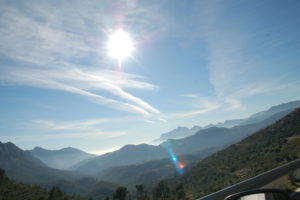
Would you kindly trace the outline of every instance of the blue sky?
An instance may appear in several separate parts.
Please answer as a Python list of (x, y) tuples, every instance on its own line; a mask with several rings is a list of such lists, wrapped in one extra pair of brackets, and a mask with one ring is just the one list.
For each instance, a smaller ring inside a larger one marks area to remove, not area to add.
[[(230, 119), (243, 118), (274, 105), (300, 99), (300, 2), (296, 0), (255, 0), (251, 1), (237, 0), (219, 1), (215, 0), (187, 1), (178, 0), (150, 1), (143, 0), (113, 1), (79, 1), (40, 1), (36, 0), (16, 1), (0, 0), (0, 9), (0, 140), (13, 142), (22, 148), (29, 149), (38, 146), (53, 149), (71, 146), (95, 153), (101, 153), (119, 148), (126, 144), (138, 144), (158, 138), (160, 134), (171, 130), (179, 126), (201, 126)], [(107, 55), (106, 45), (110, 35), (119, 28), (129, 33), (135, 45), (135, 49), (131, 57), (125, 59), (120, 70), (116, 61)]]

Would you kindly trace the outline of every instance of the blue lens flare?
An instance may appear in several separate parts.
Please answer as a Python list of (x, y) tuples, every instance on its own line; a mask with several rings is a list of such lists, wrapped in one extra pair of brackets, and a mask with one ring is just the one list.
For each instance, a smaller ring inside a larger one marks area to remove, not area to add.
[(165, 143), (163, 147), (165, 148), (170, 156), (170, 159), (173, 163), (176, 169), (176, 170), (179, 174), (183, 174), (184, 172), (185, 165), (181, 162), (179, 161), (178, 157), (174, 154), (171, 144), (167, 142), (168, 143)]
[(171, 157), (172, 161), (177, 161), (177, 157), (175, 156), (173, 156)]

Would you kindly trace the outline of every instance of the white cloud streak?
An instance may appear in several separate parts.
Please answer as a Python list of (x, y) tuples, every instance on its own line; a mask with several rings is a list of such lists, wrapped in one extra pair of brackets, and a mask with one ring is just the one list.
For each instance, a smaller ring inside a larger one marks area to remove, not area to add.
[[(66, 1), (57, 2), (29, 0), (20, 3), (17, 7), (13, 1), (2, 4), (0, 10), (1, 14), (0, 23), (0, 56), (9, 62), (0, 64), (0, 81), (13, 84), (66, 91), (87, 97), (93, 102), (116, 109), (134, 113), (138, 113), (151, 119), (153, 115), (157, 116), (156, 121), (164, 115), (147, 101), (129, 93), (127, 89), (154, 90), (160, 87), (146, 81), (144, 77), (133, 74), (111, 71), (104, 50), (107, 34), (115, 28), (122, 26), (132, 31), (134, 37), (139, 37), (149, 41), (160, 34), (168, 34), (168, 38), (177, 37), (184, 37), (184, 40), (178, 40), (178, 42), (196, 39), (200, 39), (208, 54), (209, 81), (213, 86), (216, 94), (208, 97), (215, 105), (197, 107), (198, 102), (194, 101), (194, 105), (187, 105), (196, 108), (192, 111), (174, 114), (175, 117), (187, 118), (200, 115), (222, 107), (224, 111), (243, 110), (242, 99), (251, 96), (284, 90), (285, 86), (281, 84), (280, 79), (274, 80), (268, 77), (253, 79), (256, 70), (263, 66), (257, 62), (259, 53), (248, 51), (250, 49), (259, 49), (252, 46), (252, 41), (256, 39), (256, 32), (252, 33), (248, 26), (244, 26), (244, 21), (238, 18), (233, 21), (226, 21), (231, 18), (221, 16), (229, 8), (223, 7), (235, 5), (234, 1), (227, 3), (215, 1), (204, 1), (192, 2), (172, 1), (154, 2), (130, 0), (114, 2), (93, 0), (87, 1), (74, 0), (71, 4)], [(196, 94), (185, 94), (181, 96), (197, 100), (200, 96)], [(168, 3), (172, 3), (171, 9), (164, 9)], [(190, 11), (178, 13), (182, 9)], [(261, 48), (261, 52), (269, 49)]]
[(196, 98), (200, 96), (197, 94), (189, 93), (191, 94), (182, 94), (179, 96), (183, 97), (192, 98)]
[[(55, 68), (43, 70), (45, 69), (23, 68), (24, 67), (16, 68), (7, 68), (3, 70), (0, 76), (0, 80), (10, 83), (29, 86), (51, 89), (56, 89), (78, 94), (89, 97), (95, 102), (101, 104), (110, 106), (110, 107), (131, 112), (139, 113), (145, 115), (150, 115), (151, 112), (159, 113), (159, 111), (144, 101), (126, 92), (122, 89), (122, 85), (119, 86), (118, 79), (122, 79), (121, 83), (125, 83), (127, 87), (134, 87), (140, 83), (145, 87), (142, 89), (153, 89), (158, 87), (136, 79), (136, 77), (131, 75), (123, 73), (121, 78), (118, 72), (106, 70), (98, 70), (98, 75), (93, 75), (92, 72), (84, 72), (81, 69), (69, 66), (69, 68), (63, 68), (59, 69)], [(127, 101), (134, 103), (135, 104), (128, 103), (113, 99), (94, 93), (88, 90), (105, 90)], [(126, 83), (127, 79), (130, 83)], [(129, 79), (135, 77), (135, 79)]]
[(37, 141), (48, 140), (67, 139), (102, 139), (113, 138), (123, 136), (129, 134), (126, 132), (115, 132), (95, 131), (93, 132), (86, 132), (70, 134), (71, 133), (57, 134), (48, 134), (30, 135), (26, 135), (6, 136), (2, 136), (2, 140), (7, 141)]
[[(61, 90), (89, 97), (92, 101), (112, 108), (134, 113), (138, 113), (146, 116), (159, 114), (161, 112), (144, 100), (125, 91), (128, 88), (147, 90), (152, 90), (159, 87), (142, 80), (144, 77), (132, 74), (108, 70), (108, 64), (105, 57), (104, 47), (107, 31), (116, 27), (122, 21), (130, 20), (127, 24), (134, 24), (134, 20), (139, 20), (139, 15), (143, 13), (146, 21), (137, 23), (141, 26), (145, 23), (152, 22), (158, 20), (154, 15), (142, 9), (136, 9), (140, 6), (134, 1), (125, 1), (120, 8), (112, 2), (88, 1), (90, 2), (74, 1), (72, 4), (61, 1), (58, 6), (50, 2), (32, 1), (29, 0), (16, 6), (14, 2), (3, 4), (0, 9), (1, 13), (0, 26), (0, 56), (14, 63), (12, 64), (0, 64), (0, 80), (7, 83), (51, 89)], [(93, 59), (98, 58), (96, 63), (86, 65), (83, 60)], [(110, 93), (114, 98), (98, 94), (96, 91), (105, 91)], [(78, 64), (78, 60), (82, 60), (83, 64)], [(122, 19), (116, 19), (116, 16), (121, 16)], [(156, 23), (159, 27), (162, 23)], [(136, 31), (140, 32), (136, 26)], [(152, 30), (147, 28), (148, 32)]]
[(138, 116), (126, 116), (128, 117), (112, 118), (97, 118), (93, 119), (75, 120), (60, 121), (50, 120), (40, 119), (32, 120), (26, 124), (31, 127), (29, 128), (33, 128), (46, 131), (57, 131), (55, 130), (67, 131), (69, 130), (74, 132), (87, 131), (95, 132), (100, 129), (98, 128), (103, 128), (103, 125), (112, 124), (129, 123), (135, 121), (139, 121), (137, 120), (144, 121)]
[(88, 130), (93, 128), (94, 126), (107, 123), (113, 120), (111, 119), (93, 119), (91, 120), (82, 120), (63, 122), (57, 122), (49, 120), (33, 120), (33, 125), (44, 130), (70, 130), (75, 131)]
[(195, 109), (191, 111), (190, 111), (174, 113), (166, 114), (166, 119), (187, 119), (196, 117), (200, 115), (206, 114), (210, 112), (219, 108), (221, 106), (217, 104), (207, 104), (202, 108)]
[[(280, 67), (282, 70), (289, 61), (288, 57), (283, 63), (284, 58), (283, 54), (288, 54), (282, 51), (279, 56), (269, 56), (276, 55), (276, 45), (286, 43), (290, 42), (288, 38), (282, 37), (275, 30), (284, 25), (272, 24), (268, 27), (262, 25), (259, 21), (254, 19), (262, 14), (254, 7), (244, 9), (245, 5), (235, 1), (224, 2), (214, 1), (198, 1), (193, 7), (188, 19), (180, 26), (176, 32), (182, 32), (185, 38), (187, 34), (195, 40), (203, 40), (208, 51), (207, 55), (209, 74), (209, 80), (215, 91), (214, 99), (223, 105), (224, 111), (243, 110), (247, 108), (242, 104), (243, 100), (249, 97), (257, 95), (266, 95), (278, 92), (283, 92), (288, 86), (284, 83), (285, 75), (273, 73), (272, 69), (274, 66), (276, 72)], [(232, 15), (232, 9), (239, 6), (246, 11), (243, 13), (239, 12), (236, 16)], [(183, 97), (198, 98), (196, 94), (184, 94)], [(271, 36), (267, 35), (271, 32), (275, 33)], [(197, 23), (191, 19), (198, 19)], [(192, 26), (194, 29), (187, 29)], [(280, 60), (276, 58), (282, 56)], [(266, 75), (265, 71), (269, 72)], [(267, 4), (266, 2), (261, 4)]]
[(228, 99), (225, 99), (225, 102), (228, 104), (230, 105), (224, 108), (226, 109), (223, 110), (227, 111), (240, 110), (244, 110), (246, 109), (241, 103), (239, 100), (230, 98), (226, 98)]

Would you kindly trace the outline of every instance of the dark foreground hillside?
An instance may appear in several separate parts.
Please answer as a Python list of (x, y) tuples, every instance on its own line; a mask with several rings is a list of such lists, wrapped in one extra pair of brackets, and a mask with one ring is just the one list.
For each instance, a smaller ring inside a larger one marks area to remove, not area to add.
[(40, 188), (35, 186), (31, 186), (21, 183), (16, 182), (12, 180), (7, 177), (4, 170), (0, 169), (0, 199), (3, 200), (85, 200), (87, 199), (77, 196), (71, 196), (67, 195), (61, 191), (58, 187), (54, 187), (49, 191)]
[(184, 184), (187, 194), (192, 198), (203, 196), (208, 194), (259, 174), (291, 161), (300, 157), (300, 108), (299, 108), (274, 124), (248, 137), (240, 142), (233, 145), (223, 150), (216, 153), (200, 162), (190, 171), (178, 180)]
[(15, 181), (16, 181), (32, 185), (38, 185), (49, 190), (55, 186), (57, 186), (63, 191), (68, 194), (72, 195), (73, 194), (90, 197), (91, 196), (99, 198), (103, 198), (107, 196), (112, 194), (116, 187), (114, 184), (101, 181), (91, 177), (84, 177), (77, 173), (69, 171), (50, 168), (48, 167), (38, 159), (33, 156), (28, 152), (21, 149), (12, 143), (0, 143), (0, 168), (4, 169), (8, 177)]

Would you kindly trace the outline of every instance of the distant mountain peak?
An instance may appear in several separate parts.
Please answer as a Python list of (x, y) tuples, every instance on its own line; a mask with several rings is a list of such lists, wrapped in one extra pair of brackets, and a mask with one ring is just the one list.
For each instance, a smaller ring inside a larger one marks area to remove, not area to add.
[(177, 139), (186, 137), (190, 136), (194, 134), (202, 128), (198, 126), (195, 126), (190, 129), (188, 127), (182, 126), (178, 126), (178, 127), (168, 132), (161, 134), (160, 138), (153, 141), (154, 143), (159, 142), (163, 142), (169, 139)]
[(33, 150), (38, 151), (42, 151), (47, 149), (41, 148), (43, 147), (36, 146)]
[(10, 142), (2, 142), (4, 143), (0, 142), (2, 145), (10, 146), (17, 147), (14, 143)]
[(17, 146), (11, 142), (8, 142), (4, 143), (0, 142), (0, 156), (2, 152), (3, 153), (11, 153), (15, 155), (18, 155), (16, 154), (21, 155), (23, 153), (21, 149)]
[(41, 147), (35, 147), (34, 149), (29, 151), (32, 155), (43, 161), (46, 164), (51, 167), (59, 169), (67, 169), (71, 166), (79, 162), (89, 158), (95, 157), (97, 155), (90, 154), (78, 149), (72, 147), (68, 147), (57, 150), (48, 150)]
[(77, 148), (71, 147), (64, 147), (66, 148), (62, 148), (61, 150), (65, 149), (72, 150), (76, 150), (83, 151)]
[(61, 151), (64, 152), (62, 151), (69, 152), (83, 152), (83, 151), (76, 148), (70, 147), (65, 147), (67, 148), (63, 148), (57, 151)]
[(179, 126), (174, 130), (183, 130), (181, 129), (187, 130), (188, 128), (184, 126)]
[(130, 150), (140, 148), (145, 148), (152, 147), (152, 145), (148, 145), (148, 144), (143, 143), (141, 144), (136, 145), (132, 144), (128, 144), (122, 147), (120, 150)]
[(285, 109), (299, 107), (300, 105), (300, 100), (296, 100), (298, 101), (287, 102), (289, 103), (283, 103), (278, 105), (272, 106), (269, 110), (269, 111), (272, 110), (276, 110), (280, 109), (280, 110), (284, 107)]
[[(159, 145), (153, 146), (144, 144), (136, 145), (129, 144), (124, 146), (118, 150), (86, 160), (72, 167), (73, 170), (92, 175), (104, 172), (107, 168), (127, 165), (140, 164), (152, 160), (156, 160), (169, 157), (169, 153), (173, 153), (177, 156), (193, 154), (202, 159), (203, 158), (229, 145), (237, 142), (244, 138), (269, 125), (270, 125), (288, 114), (291, 111), (284, 109), (280, 112), (265, 113), (259, 120), (255, 119), (255, 121), (247, 119), (229, 120), (226, 122), (231, 122), (239, 124), (233, 127), (214, 126), (208, 128), (194, 127), (190, 129), (189, 128), (180, 126), (164, 135), (172, 136)], [(196, 130), (199, 129), (197, 132), (179, 132), (182, 130)], [(183, 136), (186, 136), (182, 138), (174, 139), (174, 137)], [(240, 125), (241, 122), (247, 122), (243, 125)], [(188, 134), (192, 135), (187, 136)]]

